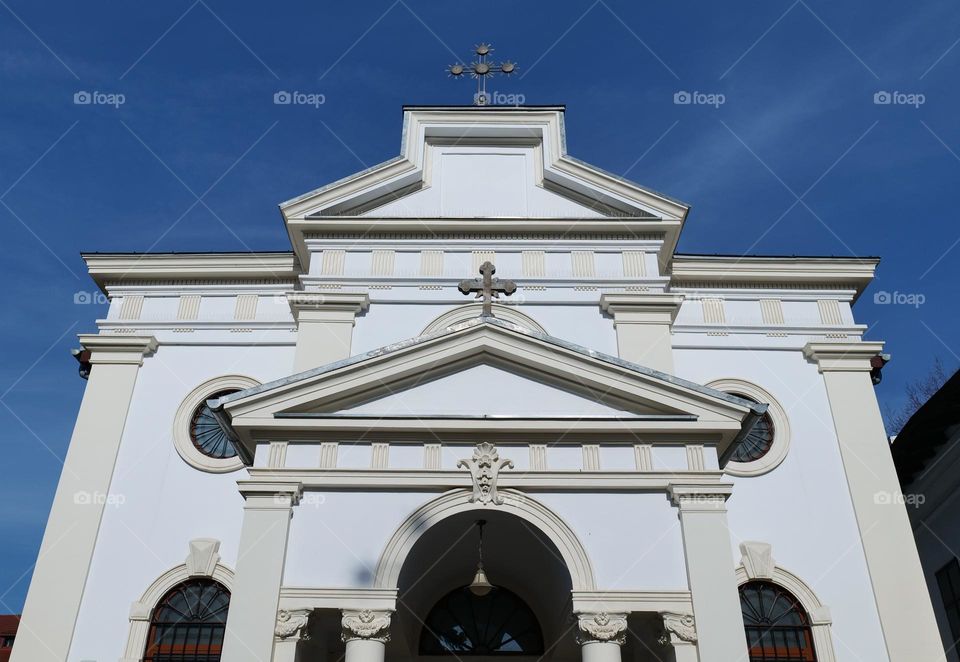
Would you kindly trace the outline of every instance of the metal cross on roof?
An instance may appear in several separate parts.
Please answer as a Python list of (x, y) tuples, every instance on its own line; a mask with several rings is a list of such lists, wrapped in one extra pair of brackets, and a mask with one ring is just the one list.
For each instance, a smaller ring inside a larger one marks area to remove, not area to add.
[(460, 78), (466, 74), (478, 80), (478, 89), (474, 99), (474, 104), (478, 106), (489, 105), (490, 99), (486, 91), (486, 79), (498, 73), (508, 76), (516, 72), (516, 64), (508, 60), (501, 63), (489, 62), (487, 58), (493, 50), (491, 44), (481, 43), (474, 48), (477, 59), (468, 65), (458, 63), (448, 66), (447, 71), (452, 78)]
[(501, 280), (492, 276), (496, 271), (495, 267), (490, 261), (486, 261), (478, 268), (482, 278), (461, 281), (458, 287), (459, 291), (466, 296), (476, 291), (476, 298), (482, 298), (482, 316), (493, 316), (492, 307), (493, 299), (498, 298), (501, 292), (508, 297), (518, 289), (516, 283), (509, 280)]

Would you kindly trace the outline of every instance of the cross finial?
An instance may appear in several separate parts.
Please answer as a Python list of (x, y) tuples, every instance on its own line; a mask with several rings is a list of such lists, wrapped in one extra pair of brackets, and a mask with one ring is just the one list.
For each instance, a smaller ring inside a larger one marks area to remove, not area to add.
[(492, 276), (496, 271), (495, 267), (490, 261), (486, 261), (478, 268), (482, 278), (461, 281), (458, 287), (459, 291), (466, 296), (476, 291), (476, 298), (482, 298), (482, 316), (493, 316), (492, 307), (493, 299), (498, 298), (501, 292), (507, 296), (512, 295), (517, 289), (516, 283), (509, 280), (501, 280)]
[(517, 65), (509, 60), (499, 63), (491, 62), (487, 60), (493, 50), (492, 45), (485, 43), (479, 43), (474, 49), (476, 59), (468, 65), (459, 62), (447, 67), (447, 71), (452, 78), (459, 78), (467, 74), (478, 80), (478, 88), (474, 98), (474, 105), (480, 106), (489, 105), (490, 99), (486, 91), (486, 79), (498, 73), (508, 76), (516, 72)]

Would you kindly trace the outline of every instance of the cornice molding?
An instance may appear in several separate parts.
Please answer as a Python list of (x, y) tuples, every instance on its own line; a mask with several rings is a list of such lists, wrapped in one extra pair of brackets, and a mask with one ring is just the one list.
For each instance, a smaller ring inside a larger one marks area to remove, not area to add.
[(120, 365), (127, 364), (142, 365), (143, 357), (154, 352), (158, 349), (158, 342), (154, 336), (137, 336), (114, 334), (79, 334), (78, 338), (81, 345), (91, 352), (89, 361), (92, 365), (103, 364), (111, 364)]
[(612, 292), (602, 294), (600, 298), (600, 305), (602, 310), (614, 316), (615, 324), (625, 323), (630, 324), (673, 324), (685, 298), (684, 294), (662, 293), (646, 293)]
[(879, 259), (871, 258), (784, 257), (780, 258), (757, 256), (692, 256), (676, 255), (673, 259), (671, 273), (673, 287), (691, 287), (710, 284), (722, 287), (737, 283), (761, 286), (793, 284), (807, 286), (815, 284), (837, 289), (854, 288), (858, 297), (873, 279)]
[(859, 342), (837, 343), (808, 343), (803, 349), (804, 356), (809, 360), (816, 363), (820, 373), (831, 372), (870, 372), (872, 368), (870, 363), (871, 359), (882, 352), (884, 343), (879, 341), (863, 341)]
[(368, 294), (364, 292), (298, 292), (287, 293), (287, 300), (294, 318), (298, 323), (309, 318), (311, 322), (330, 317), (336, 319), (343, 318), (349, 322), (358, 313), (368, 309), (370, 300)]
[(112, 285), (130, 282), (197, 280), (195, 281), (217, 281), (239, 279), (249, 280), (253, 279), (267, 282), (280, 280), (294, 282), (300, 273), (294, 253), (255, 253), (147, 253), (111, 254), (87, 253), (82, 255), (91, 276), (101, 289), (105, 290), (107, 283)]

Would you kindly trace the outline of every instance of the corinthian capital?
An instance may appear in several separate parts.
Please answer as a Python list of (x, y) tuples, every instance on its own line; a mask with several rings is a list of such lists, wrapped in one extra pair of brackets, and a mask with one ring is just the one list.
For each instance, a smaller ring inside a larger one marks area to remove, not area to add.
[(389, 630), (391, 621), (391, 611), (379, 611), (363, 610), (361, 611), (344, 611), (341, 623), (342, 628), (341, 637), (344, 642), (359, 639), (378, 641), (384, 643), (390, 640)]
[(661, 613), (664, 631), (660, 639), (662, 644), (676, 644), (681, 642), (694, 643), (697, 641), (697, 635), (694, 617), (690, 614), (667, 612)]
[(627, 628), (626, 614), (609, 614), (603, 612), (594, 614), (577, 614), (579, 630), (577, 638), (579, 644), (584, 644), (594, 642), (601, 642), (621, 644), (625, 643), (625, 632)]
[(282, 609), (278, 612), (275, 630), (275, 636), (280, 639), (294, 638), (295, 639), (307, 639), (305, 630), (311, 610), (307, 609), (288, 610)]

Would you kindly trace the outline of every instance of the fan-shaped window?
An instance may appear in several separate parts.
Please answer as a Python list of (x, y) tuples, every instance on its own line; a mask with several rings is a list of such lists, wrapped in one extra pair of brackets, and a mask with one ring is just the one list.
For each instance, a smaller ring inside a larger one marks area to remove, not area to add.
[(515, 594), (503, 588), (496, 588), (484, 596), (476, 596), (464, 586), (448, 594), (435, 605), (427, 617), (421, 633), (419, 649), (421, 655), (454, 655), (458, 656), (481, 655), (542, 655), (544, 651), (542, 632), (533, 611)]
[[(206, 456), (219, 459), (233, 458), (237, 455), (235, 448), (219, 425), (210, 408), (205, 400), (197, 406), (190, 423), (190, 437), (195, 447)], [(236, 392), (238, 389), (229, 389), (210, 394), (206, 400), (215, 399)]]
[(817, 662), (811, 629), (806, 612), (794, 596), (776, 584), (760, 581), (752, 581), (740, 586), (740, 598), (750, 662)]
[(214, 580), (206, 579), (197, 579), (184, 582), (169, 591), (154, 609), (143, 662), (220, 662), (230, 596), (226, 588)]
[[(762, 417), (756, 422), (749, 432), (741, 441), (731, 456), (730, 460), (743, 463), (755, 461), (765, 456), (773, 446), (775, 431), (773, 420), (769, 413), (764, 413)], [(758, 402), (753, 398), (738, 393), (734, 393), (739, 397), (754, 402)]]

